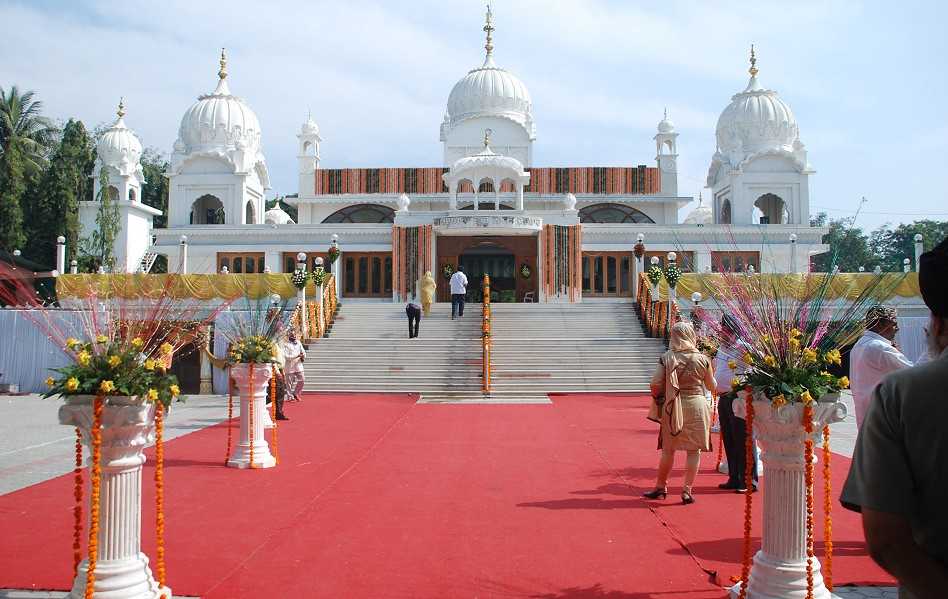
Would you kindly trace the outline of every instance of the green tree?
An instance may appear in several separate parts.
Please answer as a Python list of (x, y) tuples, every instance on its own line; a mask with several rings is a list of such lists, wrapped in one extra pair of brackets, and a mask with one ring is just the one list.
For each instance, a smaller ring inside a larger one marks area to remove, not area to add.
[(21, 208), (21, 201), (26, 187), (25, 183), (24, 170), (17, 145), (11, 145), (3, 154), (0, 164), (0, 249), (9, 252), (22, 248), (26, 240), (23, 228), (23, 216)]
[(94, 154), (92, 141), (82, 122), (70, 119), (63, 129), (62, 140), (51, 156), (48, 168), (28, 195), (31, 201), (24, 206), (27, 217), (29, 239), (27, 245), (27, 255), (37, 262), (51, 264), (55, 257), (56, 238), (60, 235), (66, 236), (67, 262), (77, 255), (80, 228), (78, 207), (80, 201), (92, 198), (91, 178), (94, 162)]
[(851, 219), (840, 219), (828, 220), (825, 213), (821, 213), (811, 219), (811, 225), (818, 226), (829, 226), (829, 231), (823, 238), (823, 243), (830, 246), (829, 251), (812, 258), (812, 271), (817, 272), (829, 272), (837, 265), (841, 272), (856, 272), (860, 266), (871, 271), (879, 262), (878, 257), (871, 252), (869, 245), (869, 239), (862, 229), (851, 226)]
[(80, 244), (82, 255), (79, 260), (82, 270), (95, 271), (101, 266), (108, 272), (112, 272), (115, 266), (114, 245), (120, 226), (117, 198), (111, 189), (109, 175), (107, 167), (101, 167), (99, 178), (100, 188), (97, 197), (99, 205), (96, 217), (96, 229)]
[(154, 208), (161, 210), (163, 214), (154, 218), (154, 228), (167, 228), (169, 188), (169, 183), (165, 174), (169, 167), (169, 162), (156, 148), (147, 148), (143, 153), (140, 160), (145, 180), (141, 192), (141, 198), (143, 203)]
[(893, 229), (890, 225), (884, 225), (872, 233), (869, 244), (873, 253), (880, 257), (880, 263), (884, 271), (898, 271), (902, 270), (904, 258), (909, 258), (914, 265), (915, 242), (914, 238), (916, 234), (921, 234), (923, 238), (923, 246), (925, 251), (932, 248), (948, 236), (948, 221), (935, 221), (926, 219), (907, 224), (900, 224)]

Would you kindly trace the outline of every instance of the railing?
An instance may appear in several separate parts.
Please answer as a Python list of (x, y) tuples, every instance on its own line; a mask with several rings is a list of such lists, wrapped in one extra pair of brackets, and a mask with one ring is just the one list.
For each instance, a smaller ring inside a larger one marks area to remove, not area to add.
[(639, 316), (647, 335), (651, 337), (662, 338), (667, 341), (669, 337), (671, 327), (681, 319), (680, 311), (676, 302), (663, 301), (658, 293), (653, 298), (652, 286), (643, 272), (639, 279), (639, 287), (638, 294), (639, 302), (638, 306)]
[(489, 276), (485, 274), (483, 280), (483, 289), (482, 336), (482, 390), (485, 394), (490, 392), (490, 372), (491, 368), (490, 364), (491, 342), (490, 283)]
[[(323, 337), (334, 320), (337, 308), (337, 301), (334, 278), (331, 274), (324, 280), (322, 303), (315, 301), (308, 301), (304, 305), (297, 305), (291, 318), (291, 325), (295, 328), (301, 330), (302, 337), (306, 339), (317, 339)], [(302, 331), (302, 309), (306, 310), (307, 331)]]

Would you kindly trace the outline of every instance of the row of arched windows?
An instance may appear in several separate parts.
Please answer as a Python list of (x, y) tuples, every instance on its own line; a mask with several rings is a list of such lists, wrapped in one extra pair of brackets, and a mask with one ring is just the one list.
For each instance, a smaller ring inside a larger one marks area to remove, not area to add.
[[(789, 224), (791, 220), (788, 206), (784, 200), (775, 194), (768, 193), (759, 197), (754, 203), (751, 223), (756, 224)], [(732, 224), (733, 215), (730, 199), (724, 199), (721, 204), (718, 220), (718, 224)]]

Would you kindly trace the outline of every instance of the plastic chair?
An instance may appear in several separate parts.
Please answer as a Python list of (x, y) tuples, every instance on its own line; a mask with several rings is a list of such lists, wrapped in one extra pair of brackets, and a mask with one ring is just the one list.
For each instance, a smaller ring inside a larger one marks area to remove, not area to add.
[(524, 294), (523, 298), (523, 302), (526, 303), (534, 303), (536, 302), (535, 298), (535, 294), (533, 291), (529, 291)]

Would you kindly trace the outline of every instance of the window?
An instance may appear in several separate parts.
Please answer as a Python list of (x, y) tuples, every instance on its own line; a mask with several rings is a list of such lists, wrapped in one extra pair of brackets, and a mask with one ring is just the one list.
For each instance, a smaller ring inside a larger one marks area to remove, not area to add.
[(223, 205), (220, 199), (212, 195), (205, 195), (196, 199), (192, 205), (190, 217), (190, 224), (225, 224), (225, 213)]
[(248, 201), (245, 208), (245, 224), (255, 224), (255, 214), (253, 204), (251, 201)]
[(724, 199), (721, 205), (721, 211), (719, 221), (720, 224), (731, 224), (732, 219), (731, 208), (731, 204), (729, 199)]
[(755, 220), (762, 224), (785, 224), (789, 222), (789, 212), (783, 199), (772, 193), (761, 195), (754, 203), (754, 212)]
[(753, 251), (729, 251), (725, 252), (711, 252), (712, 268), (713, 272), (745, 272), (749, 266), (753, 266), (756, 272), (760, 272), (760, 267), (759, 252)]
[(579, 212), (579, 218), (581, 223), (655, 223), (652, 219), (642, 212), (632, 207), (620, 204), (608, 203), (600, 203), (582, 208)]
[(296, 251), (283, 253), (283, 273), (291, 273), (295, 271), (297, 267), (297, 261), (296, 256), (301, 251), (307, 254), (307, 269), (311, 272), (316, 268), (316, 258), (322, 258), (323, 262), (323, 267), (326, 272), (332, 272), (331, 264), (328, 260), (327, 256), (325, 252), (315, 252), (304, 249)]
[(394, 210), (385, 206), (374, 204), (360, 204), (347, 207), (339, 210), (325, 219), (322, 223), (394, 223)]
[(264, 252), (243, 252), (241, 253), (217, 253), (218, 271), (219, 273), (225, 265), (232, 274), (258, 274), (263, 273), (265, 266)]

